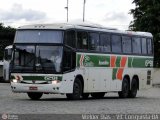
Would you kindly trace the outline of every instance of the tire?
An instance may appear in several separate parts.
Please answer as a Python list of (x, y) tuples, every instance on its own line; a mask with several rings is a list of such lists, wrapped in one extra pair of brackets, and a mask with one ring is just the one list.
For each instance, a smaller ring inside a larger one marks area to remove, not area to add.
[(29, 92), (27, 93), (29, 98), (32, 100), (38, 100), (42, 97), (43, 93), (33, 92)]
[(99, 92), (101, 93), (91, 93), (91, 96), (94, 98), (99, 99), (104, 97), (105, 93), (103, 92)]
[(78, 79), (80, 78), (76, 78), (74, 82), (73, 89), (73, 93), (71, 94), (66, 94), (67, 98), (67, 99), (72, 100), (79, 100), (82, 94), (82, 84), (80, 80)]
[(120, 98), (127, 98), (129, 95), (129, 89), (130, 91), (129, 83), (127, 78), (124, 78), (122, 84), (122, 91), (118, 92)]
[(137, 79), (133, 78), (131, 85), (131, 89), (129, 95), (130, 98), (135, 98), (137, 94), (138, 86), (138, 84)]
[(89, 93), (83, 93), (82, 96), (83, 99), (88, 99), (89, 95)]

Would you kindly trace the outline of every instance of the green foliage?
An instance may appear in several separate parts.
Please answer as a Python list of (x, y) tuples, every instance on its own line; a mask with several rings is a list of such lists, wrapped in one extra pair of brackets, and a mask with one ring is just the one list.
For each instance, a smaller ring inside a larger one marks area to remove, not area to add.
[(133, 0), (133, 2), (136, 6), (135, 9), (131, 9), (130, 12), (130, 14), (132, 14), (134, 19), (130, 24), (130, 29), (136, 31), (140, 31), (151, 32), (153, 34), (154, 38), (154, 59), (155, 57), (154, 64), (156, 66), (160, 66), (160, 34), (160, 0)]
[(13, 44), (13, 41), (15, 33), (15, 29), (10, 27), (11, 26), (5, 27), (1, 22), (0, 24), (0, 61), (3, 57), (3, 52), (5, 47), (9, 45)]

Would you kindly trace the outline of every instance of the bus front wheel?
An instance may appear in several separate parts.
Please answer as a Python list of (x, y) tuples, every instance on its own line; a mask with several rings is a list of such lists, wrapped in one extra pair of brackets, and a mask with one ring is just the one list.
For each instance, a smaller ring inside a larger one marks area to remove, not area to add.
[(78, 79), (80, 78), (76, 78), (74, 82), (73, 89), (73, 93), (69, 94), (66, 94), (67, 98), (67, 99), (72, 100), (76, 100), (80, 99), (82, 92), (82, 84), (80, 80)]
[(38, 100), (42, 97), (43, 93), (33, 92), (29, 92), (27, 93), (29, 98), (33, 100)]

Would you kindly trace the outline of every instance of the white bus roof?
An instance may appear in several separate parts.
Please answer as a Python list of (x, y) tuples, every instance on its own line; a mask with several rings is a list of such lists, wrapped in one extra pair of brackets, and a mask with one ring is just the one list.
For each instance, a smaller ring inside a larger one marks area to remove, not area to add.
[(130, 31), (119, 30), (114, 28), (104, 27), (103, 26), (98, 24), (88, 23), (82, 22), (84, 23), (63, 23), (47, 24), (37, 24), (22, 26), (18, 28), (19, 30), (22, 29), (52, 29), (63, 30), (75, 28), (76, 29), (92, 30), (96, 31), (109, 32), (110, 32), (122, 34), (132, 35), (143, 36), (149, 37), (153, 37), (151, 33), (148, 32)]

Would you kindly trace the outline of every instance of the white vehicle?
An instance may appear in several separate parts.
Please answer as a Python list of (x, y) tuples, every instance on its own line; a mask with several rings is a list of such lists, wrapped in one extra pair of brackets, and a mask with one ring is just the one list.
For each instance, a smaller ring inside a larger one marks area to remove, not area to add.
[(12, 55), (12, 51), (13, 47), (14, 46), (10, 45), (6, 47), (4, 51), (3, 65), (3, 79), (5, 82), (9, 82), (10, 76), (10, 64)]
[(45, 24), (41, 25), (32, 25), (19, 27), (17, 30), (14, 42), (14, 48), (11, 75), (11, 87), (13, 92), (20, 93), (27, 93), (32, 100), (40, 99), (44, 93), (62, 94), (66, 94), (68, 99), (73, 99), (88, 98), (90, 94), (93, 98), (101, 98), (108, 92), (117, 92), (121, 98), (133, 97), (132, 98), (136, 97), (137, 91), (141, 89), (146, 89), (152, 87), (153, 61), (153, 38), (151, 33), (143, 32), (122, 31), (114, 29), (102, 27), (102, 26), (87, 24)]

